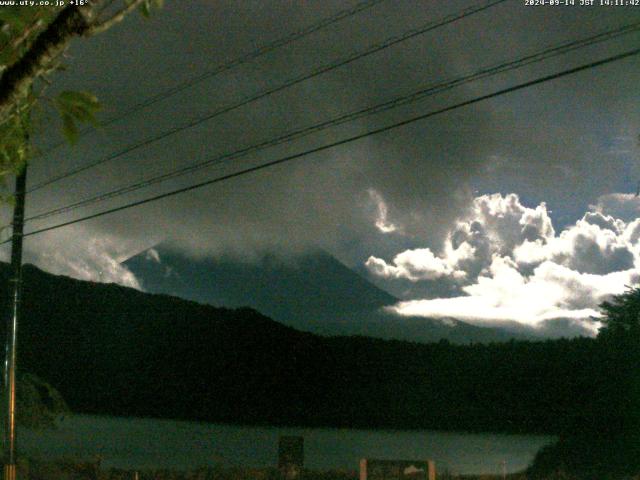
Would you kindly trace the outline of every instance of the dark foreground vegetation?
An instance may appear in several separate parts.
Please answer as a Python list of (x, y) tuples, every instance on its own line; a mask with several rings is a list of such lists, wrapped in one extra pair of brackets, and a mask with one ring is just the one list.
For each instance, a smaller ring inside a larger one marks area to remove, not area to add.
[[(20, 478), (32, 480), (136, 480), (202, 480), (282, 480), (283, 476), (277, 468), (236, 468), (204, 467), (186, 471), (160, 470), (142, 470), (138, 471), (115, 469), (98, 469), (96, 464), (90, 463), (58, 462), (52, 463), (32, 461), (22, 463), (19, 468)], [(338, 470), (318, 471), (305, 469), (302, 473), (301, 480), (358, 480), (359, 476), (358, 471), (344, 470)], [(503, 480), (503, 475), (454, 475), (443, 472), (437, 475), (438, 480)], [(573, 475), (564, 471), (560, 471), (547, 475), (544, 480), (579, 480), (583, 477)], [(531, 480), (530, 476), (525, 473), (507, 474), (506, 480)], [(627, 476), (627, 480), (638, 480), (640, 477)]]
[[(21, 462), (18, 468), (19, 478), (33, 480), (132, 480), (136, 479), (141, 480), (282, 480), (282, 476), (279, 470), (275, 468), (233, 468), (207, 467), (197, 468), (189, 471), (167, 470), (144, 470), (100, 469), (97, 463), (88, 462), (82, 463), (70, 461), (47, 462), (31, 460)], [(304, 480), (357, 480), (358, 476), (357, 472), (342, 470), (322, 471), (304, 470), (303, 475)]]
[[(96, 463), (58, 462), (52, 463), (33, 461), (23, 461), (19, 467), (20, 478), (32, 480), (132, 480), (136, 479), (141, 480), (284, 480), (281, 472), (276, 468), (237, 468), (205, 467), (194, 469), (190, 471), (156, 470), (142, 470), (138, 471), (115, 469), (100, 469)], [(344, 470), (334, 470), (320, 471), (304, 469), (300, 480), (358, 480), (359, 476), (358, 471)], [(502, 476), (485, 475), (473, 476), (462, 475), (457, 477), (446, 473), (438, 474), (438, 480), (502, 480)], [(507, 480), (528, 480), (524, 474), (507, 475)]]
[[(601, 304), (604, 325), (596, 341), (599, 355), (590, 360), (592, 364), (598, 364), (608, 376), (603, 379), (598, 395), (594, 400), (594, 409), (572, 428), (561, 432), (561, 438), (556, 444), (543, 448), (538, 454), (528, 473), (530, 477), (543, 479), (562, 471), (566, 478), (600, 480), (629, 478), (640, 473), (640, 287), (615, 297), (609, 302)], [(585, 385), (586, 393), (599, 385)], [(575, 408), (581, 408), (578, 401)]]
[[(639, 405), (640, 393), (640, 291), (634, 290), (604, 306), (609, 321), (599, 338), (476, 345), (422, 344), (357, 337), (324, 338), (285, 327), (250, 309), (229, 310), (202, 305), (162, 295), (151, 295), (115, 285), (94, 284), (50, 275), (31, 267), (25, 268), (24, 315), (20, 332), (21, 368), (53, 384), (74, 412), (126, 416), (145, 416), (215, 422), (282, 425), (407, 428), (508, 432), (551, 433), (560, 435), (559, 443), (541, 451), (529, 473), (530, 478), (620, 478), (640, 471)], [(551, 477), (563, 471), (566, 477)]]

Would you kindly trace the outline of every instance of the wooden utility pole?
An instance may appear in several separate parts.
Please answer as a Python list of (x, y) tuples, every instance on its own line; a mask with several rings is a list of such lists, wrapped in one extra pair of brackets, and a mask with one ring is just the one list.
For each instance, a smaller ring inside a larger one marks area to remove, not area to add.
[(4, 376), (5, 398), (6, 404), (4, 442), (5, 450), (4, 473), (4, 480), (16, 480), (16, 370), (17, 330), (20, 311), (22, 274), (22, 255), (27, 166), (26, 162), (16, 177), (15, 192), (15, 202), (13, 215), (11, 253), (11, 276), (9, 282), (10, 303), (11, 307), (7, 320), (6, 337), (6, 351)]

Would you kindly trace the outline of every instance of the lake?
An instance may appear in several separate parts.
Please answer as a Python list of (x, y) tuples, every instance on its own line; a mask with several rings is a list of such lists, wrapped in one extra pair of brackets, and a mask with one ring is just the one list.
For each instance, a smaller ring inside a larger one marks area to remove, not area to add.
[(82, 415), (72, 415), (59, 420), (57, 429), (38, 432), (19, 430), (18, 445), (21, 454), (44, 458), (72, 457), (89, 459), (101, 455), (104, 468), (114, 467), (131, 469), (160, 468), (188, 469), (210, 465), (256, 467), (275, 466), (277, 459), (277, 445), (279, 435), (302, 435), (305, 442), (305, 467), (315, 469), (358, 469), (359, 458), (420, 459), (434, 459), (439, 472), (447, 469), (453, 473), (501, 473), (503, 459), (509, 472), (521, 470), (529, 464), (540, 447), (553, 441), (553, 437), (537, 435), (476, 434), (430, 431), (406, 431), (309, 428), (247, 427), (165, 420), (105, 417)]

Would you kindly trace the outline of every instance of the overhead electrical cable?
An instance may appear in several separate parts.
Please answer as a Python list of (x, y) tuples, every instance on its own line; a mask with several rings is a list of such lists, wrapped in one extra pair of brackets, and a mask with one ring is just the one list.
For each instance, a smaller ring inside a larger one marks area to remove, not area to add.
[[(315, 23), (272, 41), (201, 74), (190, 78), (174, 86), (155, 94), (106, 120), (101, 122), (101, 126), (107, 126), (116, 122), (152, 105), (181, 92), (206, 80), (256, 59), (279, 48), (286, 46), (342, 20), (348, 18), (387, 0), (365, 0), (351, 7), (340, 11)], [(65, 144), (65, 142), (59, 142), (49, 147), (43, 154), (44, 155)], [(91, 128), (86, 128), (79, 132), (80, 137), (93, 129)]]
[(492, 0), (478, 5), (466, 8), (456, 13), (447, 16), (437, 21), (429, 23), (418, 28), (409, 30), (399, 36), (393, 36), (380, 43), (375, 44), (362, 51), (350, 55), (346, 57), (316, 68), (309, 72), (290, 79), (283, 83), (261, 91), (251, 96), (220, 108), (208, 114), (193, 120), (183, 125), (174, 127), (159, 134), (126, 147), (112, 154), (98, 160), (71, 170), (30, 187), (26, 193), (31, 193), (51, 184), (59, 181), (120, 157), (131, 152), (159, 141), (172, 135), (192, 128), (216, 117), (247, 105), (306, 81), (339, 68), (415, 37), (483, 11), (508, 0)]
[(585, 38), (550, 47), (538, 52), (507, 62), (483, 68), (471, 74), (433, 84), (407, 95), (396, 97), (383, 103), (338, 116), (326, 121), (289, 132), (283, 135), (228, 153), (183, 167), (115, 189), (92, 196), (67, 205), (29, 216), (25, 221), (39, 220), (71, 211), (81, 207), (111, 199), (149, 186), (227, 161), (240, 158), (252, 153), (310, 135), (316, 132), (421, 100), (425, 98), (451, 89), (458, 86), (519, 68), (551, 58), (582, 48), (640, 30), (640, 22), (635, 22)]
[[(378, 128), (317, 147), (228, 174), (157, 195), (68, 221), (24, 233), (24, 238), (93, 219), (191, 191), (210, 185), (218, 183), (288, 162), (372, 136), (386, 132), (441, 114), (533, 86), (624, 59), (640, 54), (640, 49), (634, 49), (603, 59), (549, 75), (541, 77), (468, 100), (422, 114), (402, 121)], [(0, 244), (9, 243), (9, 239)]]

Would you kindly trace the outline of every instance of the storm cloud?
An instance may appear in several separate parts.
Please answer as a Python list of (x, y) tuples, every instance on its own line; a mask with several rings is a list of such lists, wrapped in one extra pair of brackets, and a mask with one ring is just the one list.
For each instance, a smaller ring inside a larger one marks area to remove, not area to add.
[[(618, 193), (635, 191), (634, 140), (640, 127), (636, 88), (640, 77), (636, 59), (631, 59), (474, 105), (269, 169), (151, 204), (32, 237), (26, 243), (27, 259), (57, 273), (134, 285), (136, 280), (117, 266), (120, 260), (164, 240), (193, 256), (235, 255), (244, 259), (264, 250), (294, 255), (310, 248), (324, 248), (352, 267), (360, 266), (373, 253), (369, 266), (391, 290), (398, 278), (446, 282), (451, 295), (484, 279), (523, 271), (530, 279), (547, 261), (581, 275), (607, 276), (632, 266), (637, 254), (629, 251), (631, 218), (613, 213)], [(28, 216), (263, 141), (452, 78), (632, 21), (639, 13), (624, 8), (528, 8), (520, 2), (508, 2), (410, 40), (166, 138), (28, 195)], [(348, 3), (339, 0), (283, 1), (194, 0), (170, 3), (149, 21), (135, 15), (104, 35), (75, 43), (65, 59), (66, 70), (55, 74), (49, 93), (70, 89), (93, 91), (103, 102), (105, 119), (278, 37), (344, 9)], [(410, 0), (405, 2), (387, 1), (270, 54), (205, 81), (83, 137), (77, 146), (58, 148), (33, 160), (29, 175), (31, 185), (210, 113), (214, 110), (467, 7), (475, 2)], [(69, 213), (29, 223), (27, 231), (127, 203), (325, 144), (518, 83), (620, 52), (637, 44), (637, 33), (490, 78), (228, 162)], [(35, 136), (41, 152), (60, 139), (55, 115), (46, 115), (46, 103)], [(627, 223), (624, 231), (607, 229), (607, 214)], [(582, 217), (588, 206), (601, 202), (602, 217)], [(492, 192), (517, 192), (492, 201)], [(477, 218), (456, 225), (458, 218)]]

